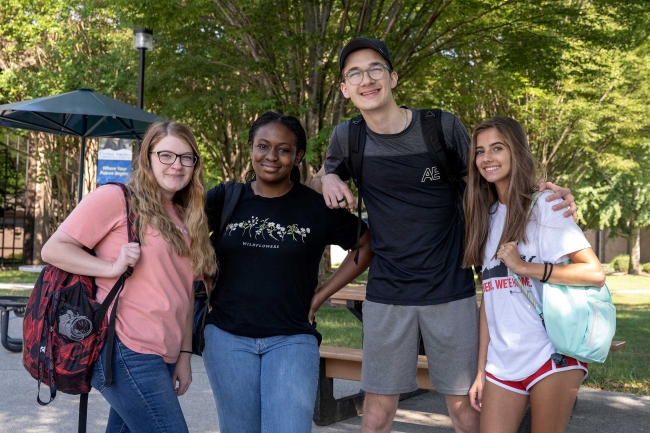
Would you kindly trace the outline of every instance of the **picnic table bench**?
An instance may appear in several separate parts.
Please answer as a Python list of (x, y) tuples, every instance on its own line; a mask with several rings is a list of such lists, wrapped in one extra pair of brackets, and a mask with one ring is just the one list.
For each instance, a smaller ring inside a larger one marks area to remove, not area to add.
[[(8, 335), (9, 314), (13, 311), (16, 316), (20, 317), (24, 312), (29, 297), (25, 296), (3, 296), (0, 290), (0, 342), (5, 349), (14, 352), (18, 352), (22, 351), (22, 338), (13, 338)], [(45, 265), (21, 265), (18, 270), (25, 272), (29, 272), (40, 273)]]
[[(362, 349), (355, 349), (325, 346), (320, 346), (320, 366), (318, 391), (314, 416), (314, 422), (318, 425), (328, 425), (361, 414), (363, 403), (363, 392), (340, 399), (335, 399), (333, 391), (333, 378), (360, 381), (361, 377), (362, 355)], [(345, 306), (362, 322), (363, 316), (362, 305), (366, 292), (366, 286), (361, 285), (357, 286), (346, 286), (330, 298), (331, 304)], [(419, 392), (403, 394), (399, 400), (436, 389), (430, 385), (427, 359), (425, 355), (418, 355), (417, 380)], [(519, 432), (530, 432), (530, 418), (528, 413), (522, 422)], [(625, 341), (613, 341), (610, 347), (610, 351), (619, 351), (625, 347)], [(479, 306), (483, 296), (479, 293), (476, 298)]]
[(22, 338), (13, 338), (8, 335), (9, 315), (12, 310), (17, 317), (23, 314), (28, 300), (30, 298), (23, 296), (0, 296), (0, 342), (5, 349), (14, 352), (18, 352), (22, 351)]

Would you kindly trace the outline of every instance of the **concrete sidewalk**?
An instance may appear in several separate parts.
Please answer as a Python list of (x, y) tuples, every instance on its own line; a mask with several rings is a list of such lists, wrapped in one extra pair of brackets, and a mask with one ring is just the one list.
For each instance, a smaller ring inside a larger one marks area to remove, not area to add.
[[(78, 397), (59, 393), (53, 403), (45, 407), (39, 406), (36, 401), (37, 383), (27, 373), (22, 366), (20, 353), (11, 353), (0, 346), (0, 432), (60, 433), (76, 431)], [(567, 432), (650, 432), (650, 397), (641, 397), (627, 394), (598, 391), (583, 388), (580, 392), (577, 406)], [(443, 397), (436, 393), (428, 393), (401, 402), (393, 427), (394, 432), (413, 433), (422, 432), (433, 433), (454, 431), (447, 413)], [(219, 432), (218, 423), (214, 402), (201, 357), (192, 357), (193, 382), (188, 392), (180, 400), (190, 432), (205, 433)], [(89, 398), (88, 433), (104, 433), (109, 406), (98, 392), (93, 391)], [(313, 426), (313, 432), (320, 433), (358, 432), (361, 418), (357, 417), (325, 427)], [(358, 382), (338, 381), (335, 385), (337, 397), (356, 393), (359, 388)], [(21, 333), (22, 319), (11, 314), (9, 335), (17, 338)], [(49, 395), (49, 391), (43, 387), (42, 396)]]

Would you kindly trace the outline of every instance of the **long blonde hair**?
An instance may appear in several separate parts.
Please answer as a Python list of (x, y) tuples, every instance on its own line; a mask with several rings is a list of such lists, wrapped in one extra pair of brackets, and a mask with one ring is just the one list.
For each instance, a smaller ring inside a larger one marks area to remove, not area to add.
[[(194, 275), (215, 275), (217, 268), (215, 254), (209, 242), (207, 218), (205, 212), (205, 191), (202, 173), (202, 162), (194, 136), (188, 126), (172, 121), (160, 121), (149, 126), (141, 145), (140, 152), (136, 159), (135, 168), (127, 184), (131, 194), (131, 205), (135, 218), (134, 229), (142, 244), (146, 243), (145, 233), (148, 225), (156, 228), (164, 239), (172, 245), (176, 254), (182, 257), (189, 256)], [(191, 146), (197, 158), (191, 180), (183, 189), (175, 193), (172, 201), (179, 216), (187, 228), (190, 238), (190, 246), (188, 247), (181, 233), (164, 208), (162, 197), (151, 167), (150, 152), (159, 141), (171, 135)]]
[(518, 240), (526, 244), (526, 228), (532, 196), (540, 181), (545, 177), (544, 172), (531, 151), (524, 128), (513, 118), (497, 116), (477, 126), (473, 132), (469, 154), (468, 175), (468, 183), (464, 196), (464, 206), (466, 221), (465, 251), (463, 267), (482, 266), (484, 260), (489, 228), (489, 209), (499, 200), (495, 185), (486, 181), (480, 174), (476, 166), (476, 158), (477, 138), (480, 133), (493, 128), (500, 134), (503, 142), (510, 150), (511, 160), (506, 202), (507, 212), (503, 231), (498, 245)]

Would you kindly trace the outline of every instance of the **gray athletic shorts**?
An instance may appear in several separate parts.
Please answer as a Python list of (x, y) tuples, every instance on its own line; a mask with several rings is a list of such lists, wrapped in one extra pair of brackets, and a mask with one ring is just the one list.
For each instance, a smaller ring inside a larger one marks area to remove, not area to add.
[(443, 304), (422, 306), (387, 305), (367, 301), (363, 302), (363, 357), (361, 386), (363, 390), (377, 394), (396, 394), (414, 391), (418, 388), (416, 379), (420, 332), (421, 332), (427, 357), (431, 384), (439, 393), (453, 395), (463, 395), (467, 394), (475, 378), (477, 370), (479, 319), (476, 296)]

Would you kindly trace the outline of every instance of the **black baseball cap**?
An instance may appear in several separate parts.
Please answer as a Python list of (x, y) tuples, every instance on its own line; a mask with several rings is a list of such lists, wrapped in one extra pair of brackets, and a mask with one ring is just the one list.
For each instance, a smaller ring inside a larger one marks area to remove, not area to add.
[(367, 48), (375, 51), (382, 55), (387, 62), (390, 69), (393, 69), (392, 61), (388, 49), (383, 41), (377, 39), (362, 37), (361, 37), (350, 40), (340, 51), (338, 61), (340, 73), (342, 72), (346, 58), (353, 52), (357, 50)]

